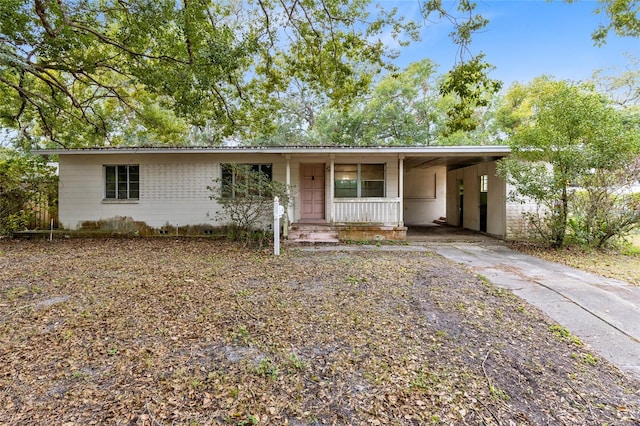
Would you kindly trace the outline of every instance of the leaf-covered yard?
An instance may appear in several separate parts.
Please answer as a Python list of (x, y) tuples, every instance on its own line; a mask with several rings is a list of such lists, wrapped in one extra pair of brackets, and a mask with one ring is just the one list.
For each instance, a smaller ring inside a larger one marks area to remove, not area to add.
[(554, 324), (526, 303), (433, 253), (372, 251), (311, 253), (289, 249), (276, 259), (267, 252), (251, 252), (239, 246), (208, 240), (166, 238), (44, 241), (0, 241), (0, 424), (231, 424), (235, 425), (270, 424), (308, 425), (325, 424), (636, 424), (640, 421), (639, 384), (598, 357), (563, 328)]

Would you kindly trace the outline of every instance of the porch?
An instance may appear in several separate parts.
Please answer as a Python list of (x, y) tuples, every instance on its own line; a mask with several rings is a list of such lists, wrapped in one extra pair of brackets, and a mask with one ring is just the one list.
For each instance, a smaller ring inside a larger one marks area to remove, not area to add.
[(363, 225), (389, 227), (403, 227), (402, 212), (402, 200), (399, 198), (335, 198), (332, 204), (332, 224), (338, 226), (354, 226)]
[[(486, 165), (492, 163), (503, 154), (486, 147), (476, 147), (461, 151), (451, 147), (444, 149), (403, 149), (398, 152), (369, 148), (362, 153), (357, 150), (339, 150), (327, 153), (323, 152), (284, 154), (283, 167), (279, 179), (294, 189), (291, 193), (287, 214), (292, 224), (326, 225), (336, 232), (340, 230), (339, 240), (407, 240), (406, 227), (429, 225), (445, 215), (449, 224), (462, 224), (462, 194), (461, 185), (454, 188), (452, 184), (466, 183), (464, 198), (467, 207), (464, 211), (464, 228), (481, 229), (497, 235), (502, 233), (476, 226), (474, 219), (489, 216), (491, 212), (483, 216), (480, 212), (482, 202), (474, 200), (479, 189), (478, 179), (483, 178), (488, 181), (489, 192), (499, 196), (487, 200), (487, 204), (499, 204), (500, 183), (492, 181), (494, 172)], [(482, 164), (481, 168), (470, 170), (468, 165)]]
[(402, 222), (402, 199), (396, 198), (333, 198), (331, 205), (331, 216), (333, 220), (329, 222), (315, 221), (306, 222), (302, 220), (292, 224), (287, 233), (287, 240), (304, 243), (336, 243), (340, 241), (361, 241), (406, 240), (406, 229)]

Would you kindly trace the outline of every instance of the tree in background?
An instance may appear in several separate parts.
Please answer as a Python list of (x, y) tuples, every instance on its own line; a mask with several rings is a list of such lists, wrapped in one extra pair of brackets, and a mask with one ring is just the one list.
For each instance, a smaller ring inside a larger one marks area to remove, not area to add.
[[(624, 116), (591, 87), (540, 77), (528, 85), (514, 85), (507, 94), (499, 116), (509, 137), (512, 155), (500, 163), (499, 174), (516, 189), (520, 197), (527, 197), (543, 207), (538, 213), (528, 217), (535, 230), (552, 247), (563, 246), (569, 229), (573, 229), (573, 235), (588, 244), (601, 245), (612, 237), (623, 234), (630, 229), (624, 216), (630, 212), (625, 205), (625, 197), (618, 197), (627, 182), (629, 166), (635, 163), (640, 147), (638, 129), (625, 123)], [(633, 224), (637, 223), (637, 217), (629, 218)]]
[(55, 215), (55, 207), (57, 200), (57, 179), (54, 168), (46, 165), (43, 158), (25, 155), (9, 150), (0, 150), (0, 235), (9, 235), (13, 232), (26, 229), (29, 225), (34, 223), (35, 213), (37, 209), (47, 209)]
[(440, 90), (443, 96), (451, 95), (455, 100), (447, 109), (447, 118), (444, 136), (449, 136), (457, 132), (471, 132), (476, 130), (480, 124), (476, 113), (479, 109), (488, 107), (494, 95), (498, 93), (502, 87), (502, 82), (489, 78), (488, 73), (494, 68), (484, 60), (484, 55), (480, 54), (467, 61), (459, 64), (449, 71), (440, 84)]
[[(629, 189), (640, 183), (640, 157), (635, 161), (631, 160), (626, 167), (614, 173), (605, 173), (600, 170), (594, 170), (587, 178), (589, 182), (575, 201), (576, 215), (583, 220), (571, 222), (574, 233), (579, 240), (590, 245), (600, 247), (606, 245), (610, 239), (631, 231), (637, 224), (640, 219), (640, 194), (635, 194)], [(640, 131), (640, 81), (639, 58), (628, 55), (629, 62), (624, 69), (597, 70), (592, 77), (597, 89), (611, 100), (613, 106), (620, 114), (624, 126)]]
[(436, 143), (444, 120), (443, 100), (438, 92), (437, 82), (435, 74), (436, 66), (429, 60), (424, 60), (409, 65), (405, 70), (385, 76), (373, 87), (371, 94), (354, 101), (348, 110), (333, 108), (325, 110), (318, 116), (314, 130), (316, 140), (324, 138), (329, 143), (335, 145), (431, 145)]
[[(437, 66), (427, 59), (411, 64), (404, 70), (384, 76), (373, 87), (370, 93), (353, 99), (349, 108), (319, 108), (307, 101), (293, 101), (289, 104), (296, 113), (290, 115), (292, 119), (282, 124), (279, 140), (295, 141), (294, 145), (346, 145), (359, 146), (402, 145), (466, 145), (491, 143), (499, 139), (494, 124), (492, 105), (473, 109), (473, 126), (450, 133), (447, 125), (449, 109), (459, 101), (454, 94), (441, 95), (440, 82), (445, 77), (436, 75)], [(483, 97), (492, 102), (497, 98), (494, 93), (484, 93)], [(306, 120), (305, 115), (314, 117), (313, 122)], [(276, 145), (278, 140), (270, 139)]]
[(576, 192), (572, 200), (569, 222), (572, 239), (579, 244), (599, 248), (605, 247), (613, 239), (627, 235), (638, 226), (640, 219), (640, 194), (634, 194), (629, 190), (640, 176), (640, 166), (633, 162), (617, 170), (593, 169), (581, 179), (581, 187)]
[(616, 67), (603, 70), (596, 70), (592, 76), (598, 90), (608, 96), (616, 107), (622, 108), (630, 114), (640, 114), (640, 59), (627, 53), (628, 62), (624, 70)]

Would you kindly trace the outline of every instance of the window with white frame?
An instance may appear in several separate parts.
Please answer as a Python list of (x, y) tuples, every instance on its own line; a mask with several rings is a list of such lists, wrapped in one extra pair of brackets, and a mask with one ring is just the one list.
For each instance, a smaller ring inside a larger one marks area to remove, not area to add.
[(139, 192), (140, 180), (139, 165), (104, 165), (105, 187), (105, 199), (110, 200), (135, 200), (139, 199)]
[(273, 169), (272, 164), (221, 164), (221, 177), (222, 193), (226, 197), (232, 198), (243, 197), (250, 195), (259, 195), (270, 196), (267, 194), (256, 194), (254, 192), (262, 187), (257, 180), (261, 178), (271, 182), (273, 178)]
[(385, 197), (385, 164), (336, 164), (334, 176), (334, 194), (336, 198), (354, 198)]
[(480, 178), (480, 192), (484, 193), (488, 192), (488, 175), (481, 175)]

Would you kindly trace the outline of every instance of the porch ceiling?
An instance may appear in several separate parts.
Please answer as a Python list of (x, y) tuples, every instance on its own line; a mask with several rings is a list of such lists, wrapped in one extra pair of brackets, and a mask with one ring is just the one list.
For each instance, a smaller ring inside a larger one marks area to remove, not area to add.
[(425, 168), (437, 166), (446, 166), (448, 171), (469, 166), (480, 163), (497, 160), (504, 157), (504, 155), (482, 156), (473, 155), (459, 156), (415, 156), (407, 156), (404, 161), (404, 166), (406, 169), (419, 168)]

